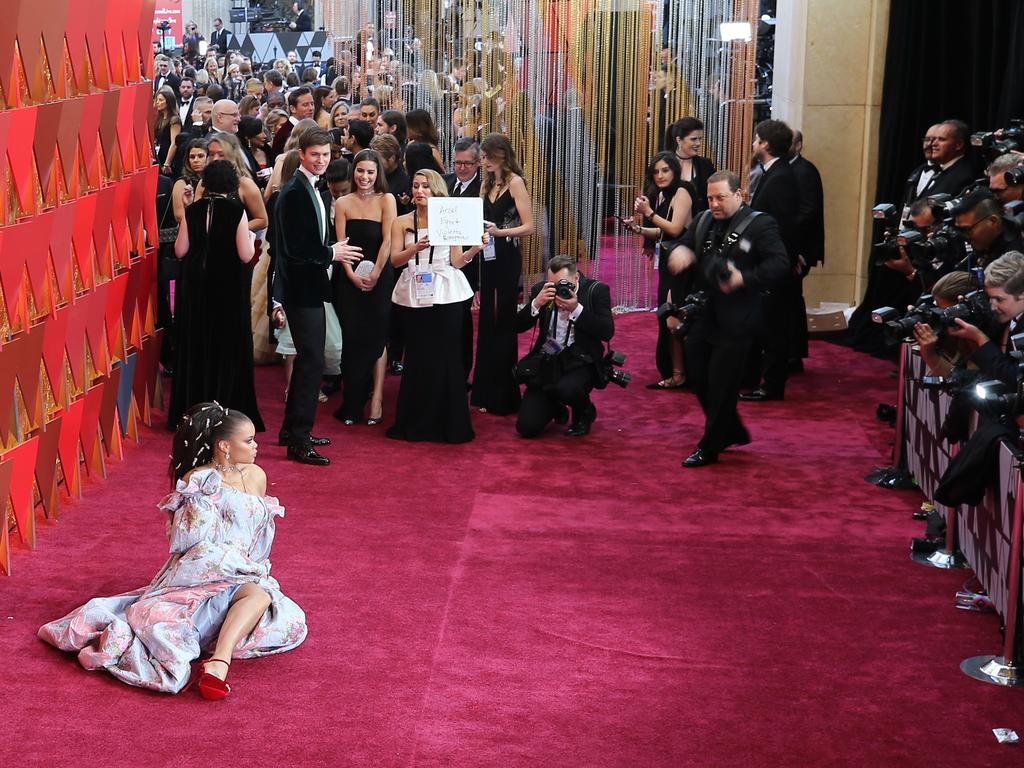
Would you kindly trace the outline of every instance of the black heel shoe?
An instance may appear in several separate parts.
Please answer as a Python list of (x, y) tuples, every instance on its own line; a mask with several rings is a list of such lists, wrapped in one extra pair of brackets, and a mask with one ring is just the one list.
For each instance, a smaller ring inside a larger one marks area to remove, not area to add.
[(375, 426), (381, 423), (383, 419), (383, 403), (381, 400), (381, 406), (378, 415), (369, 417), (366, 422), (368, 426)]

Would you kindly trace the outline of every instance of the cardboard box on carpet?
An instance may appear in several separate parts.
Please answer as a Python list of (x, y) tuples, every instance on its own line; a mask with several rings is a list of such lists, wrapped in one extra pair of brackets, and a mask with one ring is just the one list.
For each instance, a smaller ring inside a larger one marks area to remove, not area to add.
[(832, 302), (821, 302), (818, 308), (807, 308), (807, 316), (808, 330), (810, 334), (818, 334), (833, 333), (845, 330), (848, 326), (848, 314), (853, 312), (854, 307), (844, 303)]

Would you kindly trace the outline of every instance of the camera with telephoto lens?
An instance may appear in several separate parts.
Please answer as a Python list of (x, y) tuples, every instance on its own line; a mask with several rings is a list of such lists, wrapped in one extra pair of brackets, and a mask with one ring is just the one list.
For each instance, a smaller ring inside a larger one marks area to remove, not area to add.
[(944, 309), (932, 308), (927, 314), (927, 323), (938, 333), (955, 326), (958, 319), (976, 326), (984, 327), (992, 320), (992, 314), (989, 299), (984, 290), (975, 290), (964, 296), (963, 301), (955, 305)]
[(704, 312), (709, 300), (708, 294), (704, 291), (697, 291), (686, 296), (679, 305), (667, 302), (657, 308), (656, 315), (660, 321), (674, 316), (680, 323), (672, 332), (675, 336), (682, 338), (689, 332), (695, 322)]
[[(1018, 119), (1009, 120), (1009, 125), (999, 131), (979, 132), (972, 134), (970, 141), (972, 145), (978, 148), (988, 157), (994, 158), (1012, 151), (1019, 151), (1024, 145), (1024, 120)], [(1002, 133), (998, 137), (997, 133)]]
[(620, 370), (626, 359), (622, 353), (611, 350), (598, 362), (598, 381), (595, 388), (602, 389), (610, 382), (622, 388), (626, 388), (632, 379), (632, 375), (626, 371)]
[(1009, 186), (1019, 186), (1024, 184), (1024, 166), (1017, 166), (1005, 172), (1004, 177), (1005, 183)]
[(1016, 387), (1008, 387), (1004, 382), (997, 380), (985, 380), (976, 383), (974, 389), (974, 398), (973, 407), (980, 413), (1004, 421), (1012, 421), (1024, 415), (1024, 367), (1024, 363), (1018, 362), (1019, 369)]
[(897, 344), (913, 334), (914, 326), (919, 323), (928, 323), (931, 311), (935, 308), (934, 299), (931, 294), (922, 294), (912, 308), (905, 314), (901, 316), (899, 311), (891, 307), (882, 307), (875, 310), (871, 313), (872, 321), (882, 325), (885, 342), (891, 345)]

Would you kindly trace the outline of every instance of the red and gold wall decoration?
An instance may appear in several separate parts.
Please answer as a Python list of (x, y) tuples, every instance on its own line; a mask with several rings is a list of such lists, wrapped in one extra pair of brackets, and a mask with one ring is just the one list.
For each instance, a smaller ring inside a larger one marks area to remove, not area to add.
[(80, 496), (86, 479), (103, 475), (108, 461), (121, 459), (124, 438), (135, 438), (138, 421), (149, 422), (151, 405), (158, 394), (159, 333), (154, 329), (157, 226), (155, 208), (157, 177), (152, 161), (152, 22), (155, 0), (7, 0), (0, 30), (0, 499), (0, 571), (11, 574), (11, 550), (34, 548), (36, 517), (56, 518), (60, 499)]

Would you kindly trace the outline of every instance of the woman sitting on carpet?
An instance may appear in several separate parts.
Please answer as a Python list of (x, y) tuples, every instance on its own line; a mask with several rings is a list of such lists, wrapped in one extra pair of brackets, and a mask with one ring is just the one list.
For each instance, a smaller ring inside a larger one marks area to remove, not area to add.
[[(193, 406), (182, 418), (174, 437), (170, 471), (177, 488), (158, 505), (165, 514), (170, 557), (152, 582), (146, 587), (111, 597), (95, 598), (66, 616), (39, 628), (38, 637), (64, 651), (75, 651), (85, 669), (104, 669), (127, 684), (175, 694), (198, 680), (199, 694), (210, 700), (222, 699), (231, 691), (225, 680), (232, 658), (251, 658), (284, 652), (301, 644), (307, 632), (303, 610), (282, 593), (271, 573), (270, 552), (275, 532), (275, 517), (285, 514), (277, 499), (266, 495), (267, 480), (264, 471), (254, 463), (257, 451), (254, 425), (246, 415), (211, 402)], [(206, 651), (213, 656), (203, 662), (195, 661)]]

